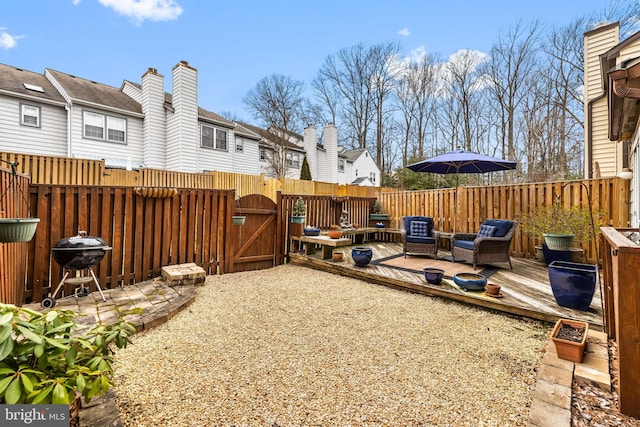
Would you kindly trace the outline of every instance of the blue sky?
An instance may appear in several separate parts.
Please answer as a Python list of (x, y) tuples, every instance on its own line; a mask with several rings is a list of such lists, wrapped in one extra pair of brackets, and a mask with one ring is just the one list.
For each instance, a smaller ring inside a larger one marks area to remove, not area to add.
[(535, 19), (548, 26), (568, 24), (572, 19), (603, 10), (608, 0), (539, 0), (531, 1), (461, 0), (454, 2), (438, 0), (310, 0), (294, 1), (272, 0), (0, 0), (0, 62), (40, 73), (49, 68), (117, 87), (126, 79), (136, 82), (150, 66), (164, 74), (168, 92), (172, 67), (183, 59), (198, 69), (199, 106), (215, 112), (231, 112), (248, 122), (257, 123), (245, 110), (242, 99), (261, 78), (273, 73), (286, 75), (309, 85), (326, 57), (361, 42), (368, 45), (391, 41), (399, 41), (406, 56), (419, 49), (445, 58), (460, 49), (488, 51), (502, 31), (506, 31), (520, 21), (528, 23)]

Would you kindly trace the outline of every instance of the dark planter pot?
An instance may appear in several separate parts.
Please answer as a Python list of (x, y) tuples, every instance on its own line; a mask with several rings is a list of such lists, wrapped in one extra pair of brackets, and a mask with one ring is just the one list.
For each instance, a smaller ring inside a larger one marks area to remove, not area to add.
[(373, 220), (387, 220), (389, 219), (389, 215), (387, 214), (370, 214), (370, 219)]
[(583, 250), (579, 248), (571, 248), (568, 250), (551, 250), (544, 242), (542, 246), (542, 251), (544, 258), (544, 262), (548, 265), (555, 261), (575, 262), (579, 262), (583, 252)]
[(371, 248), (363, 247), (354, 247), (352, 250), (352, 258), (356, 266), (363, 267), (369, 264), (372, 258), (373, 253)]
[(434, 268), (430, 268), (428, 267), (423, 269), (424, 276), (426, 281), (431, 284), (439, 284), (441, 283), (444, 276), (445, 271), (442, 269)]
[(310, 236), (319, 236), (321, 232), (321, 229), (319, 228), (304, 228), (303, 231), (305, 235)]
[(595, 289), (597, 274), (597, 269), (596, 265), (559, 261), (554, 261), (549, 265), (548, 270), (549, 278), (553, 294), (556, 301), (560, 306), (574, 309), (582, 311), (587, 311), (591, 303)]

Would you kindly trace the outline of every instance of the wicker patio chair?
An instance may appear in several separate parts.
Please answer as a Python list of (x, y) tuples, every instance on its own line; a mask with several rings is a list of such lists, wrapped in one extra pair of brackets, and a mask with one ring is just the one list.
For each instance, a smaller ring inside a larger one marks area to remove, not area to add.
[(433, 255), (436, 260), (440, 234), (436, 229), (435, 231), (433, 218), (424, 216), (404, 216), (402, 221), (403, 226), (401, 230), (401, 238), (403, 245), (403, 253), (405, 257), (409, 254)]
[(472, 263), (475, 271), (477, 264), (485, 264), (499, 262), (508, 262), (512, 270), (512, 265), (509, 253), (512, 238), (518, 225), (518, 221), (496, 219), (486, 220), (480, 227), (478, 234), (458, 233), (451, 236), (451, 249), (453, 258), (457, 260), (461, 259)]

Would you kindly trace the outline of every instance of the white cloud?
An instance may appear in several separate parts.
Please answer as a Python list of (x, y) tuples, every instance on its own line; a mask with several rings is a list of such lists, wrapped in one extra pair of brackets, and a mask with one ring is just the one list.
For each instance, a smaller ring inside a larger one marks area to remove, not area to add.
[(16, 46), (18, 40), (24, 37), (22, 36), (18, 36), (12, 35), (6, 32), (6, 28), (0, 28), (0, 48), (7, 50), (12, 48)]
[(411, 33), (408, 28), (404, 28), (398, 31), (398, 35), (403, 36), (409, 36)]
[(81, 1), (82, 0), (72, 0), (73, 5), (78, 5)]
[(119, 14), (132, 18), (136, 24), (141, 24), (144, 20), (161, 21), (175, 20), (181, 15), (183, 11), (182, 7), (173, 0), (99, 0), (100, 4), (106, 7), (110, 7)]

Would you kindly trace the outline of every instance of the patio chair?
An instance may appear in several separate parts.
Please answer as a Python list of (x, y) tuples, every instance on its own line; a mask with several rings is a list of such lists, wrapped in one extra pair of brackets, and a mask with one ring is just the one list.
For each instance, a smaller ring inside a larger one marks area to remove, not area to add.
[(433, 255), (436, 260), (440, 235), (438, 231), (434, 229), (434, 223), (433, 218), (424, 216), (404, 216), (402, 221), (403, 226), (401, 230), (401, 238), (403, 245), (403, 253), (406, 259), (407, 254), (422, 255)]
[(491, 219), (486, 221), (481, 225), (478, 234), (462, 233), (455, 233), (451, 238), (451, 248), (453, 259), (457, 260), (461, 259), (472, 263), (475, 271), (477, 264), (485, 264), (499, 262), (508, 262), (512, 270), (512, 265), (509, 253), (512, 238), (518, 225), (517, 221), (497, 219)]

